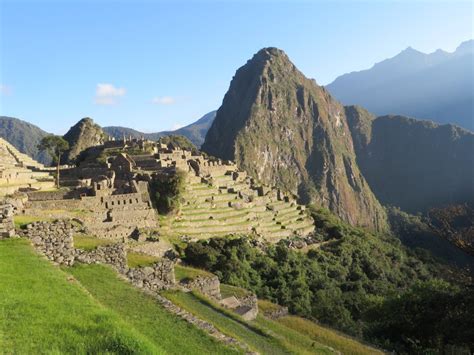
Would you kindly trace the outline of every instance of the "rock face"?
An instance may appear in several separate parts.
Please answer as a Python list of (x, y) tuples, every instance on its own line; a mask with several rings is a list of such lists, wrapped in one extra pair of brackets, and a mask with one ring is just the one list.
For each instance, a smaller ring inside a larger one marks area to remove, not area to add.
[(346, 113), (351, 131), (357, 156), (357, 163), (378, 199), (384, 204), (396, 206), (411, 213), (426, 212), (431, 208), (444, 206), (450, 204), (474, 202), (474, 134), (461, 128), (450, 125), (438, 125), (429, 121), (421, 121), (401, 116), (386, 116), (375, 118), (365, 110), (359, 107), (346, 107)]
[(64, 135), (64, 139), (69, 142), (70, 149), (63, 155), (64, 162), (73, 162), (75, 158), (77, 158), (81, 152), (87, 148), (103, 144), (105, 137), (105, 135), (101, 127), (94, 123), (91, 118), (82, 118), (77, 124), (70, 128), (68, 132)]
[(373, 194), (358, 167), (344, 107), (330, 96), (326, 90), (304, 76), (290, 61), (284, 52), (275, 48), (264, 48), (237, 71), (202, 147), (207, 153), (225, 159), (235, 160), (239, 167), (263, 182), (281, 187), (298, 195), (302, 202), (314, 202), (331, 210), (352, 224), (382, 230), (387, 226), (385, 212)]

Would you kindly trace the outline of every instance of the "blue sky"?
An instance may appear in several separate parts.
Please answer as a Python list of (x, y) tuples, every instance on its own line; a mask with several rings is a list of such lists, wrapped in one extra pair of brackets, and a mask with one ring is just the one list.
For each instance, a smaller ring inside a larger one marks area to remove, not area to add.
[(321, 84), (328, 84), (338, 76), (347, 72), (369, 68), (375, 63), (392, 56), (409, 46), (424, 52), (431, 52), (439, 48), (452, 52), (462, 41), (473, 38), (473, 2), (437, 1), (234, 1), (44, 1), (0, 0), (0, 115), (13, 116), (33, 123), (50, 132), (63, 133), (80, 118), (89, 116), (101, 125), (122, 125), (149, 132), (175, 128), (192, 122), (211, 110), (218, 108), (236, 70), (262, 47), (275, 46), (284, 50), (301, 71)]

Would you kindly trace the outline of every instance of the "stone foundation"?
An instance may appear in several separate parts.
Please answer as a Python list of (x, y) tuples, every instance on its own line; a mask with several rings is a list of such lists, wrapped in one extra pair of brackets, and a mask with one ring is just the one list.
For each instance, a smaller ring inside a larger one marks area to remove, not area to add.
[(220, 282), (217, 276), (198, 276), (191, 280), (187, 280), (181, 281), (181, 285), (188, 289), (195, 290), (209, 297), (217, 300), (221, 300), (220, 286)]
[(74, 264), (75, 252), (73, 241), (73, 229), (72, 224), (68, 221), (61, 220), (54, 222), (37, 222), (27, 225), (26, 230), (19, 232), (24, 236), (30, 239), (35, 249), (39, 252), (44, 255), (50, 260), (58, 264), (63, 265), (71, 266)]
[(86, 264), (90, 264), (99, 263), (112, 265), (115, 268), (121, 273), (126, 272), (127, 268), (127, 256), (124, 243), (121, 243), (114, 244), (105, 246), (99, 246), (95, 249), (90, 251), (86, 251), (79, 249), (75, 249), (75, 260), (82, 263)]
[(130, 269), (126, 272), (126, 276), (134, 286), (150, 291), (158, 291), (163, 289), (167, 289), (176, 284), (174, 272), (174, 263), (169, 260), (162, 260), (149, 267), (145, 267)]
[(6, 205), (0, 205), (0, 239), (13, 237), (15, 235), (15, 231), (13, 218), (14, 212), (13, 206), (9, 204), (4, 204)]

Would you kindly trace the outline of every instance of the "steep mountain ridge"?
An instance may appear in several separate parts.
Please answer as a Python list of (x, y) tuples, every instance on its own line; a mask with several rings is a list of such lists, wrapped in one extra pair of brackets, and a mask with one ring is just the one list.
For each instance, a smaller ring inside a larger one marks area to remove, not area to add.
[(379, 200), (384, 204), (396, 206), (411, 213), (426, 212), (432, 208), (453, 204), (474, 202), (474, 171), (474, 134), (457, 126), (449, 125), (439, 125), (430, 121), (423, 121), (401, 116), (382, 116), (376, 118), (363, 108), (351, 106), (346, 108), (346, 114), (353, 139), (359, 167)]
[(26, 154), (38, 161), (44, 164), (49, 164), (51, 160), (47, 153), (39, 151), (37, 147), (43, 137), (49, 134), (35, 125), (16, 118), (4, 116), (0, 116), (0, 136), (6, 140), (21, 152)]
[(474, 131), (474, 68), (472, 64), (474, 59), (474, 40), (464, 42), (452, 53), (440, 50), (427, 54), (417, 51), (410, 47), (393, 57), (376, 64), (370, 69), (344, 74), (325, 87), (339, 100), (346, 105), (361, 105), (377, 115), (397, 114), (433, 120), (439, 123), (453, 123)]
[(145, 133), (126, 127), (115, 126), (103, 127), (105, 133), (117, 139), (121, 139), (124, 135), (127, 137), (131, 136), (134, 138), (144, 137), (151, 140), (157, 140), (163, 136), (172, 135), (182, 135), (189, 139), (195, 146), (199, 147), (203, 144), (205, 136), (214, 119), (215, 119), (216, 111), (211, 111), (196, 121), (186, 126), (173, 131), (165, 131), (153, 133)]
[(382, 230), (387, 227), (385, 211), (375, 197), (357, 166), (353, 144), (344, 109), (325, 89), (303, 75), (291, 62), (284, 52), (275, 48), (264, 48), (236, 72), (202, 147), (207, 153), (225, 159), (235, 160), (240, 167), (263, 182), (279, 186), (298, 195), (303, 202), (314, 202), (331, 210), (351, 224)]
[(76, 157), (84, 150), (87, 148), (102, 144), (105, 138), (105, 134), (100, 126), (94, 123), (94, 121), (90, 118), (87, 117), (82, 119), (69, 129), (69, 130), (63, 137), (69, 144), (69, 150), (64, 155), (65, 162), (73, 162)]

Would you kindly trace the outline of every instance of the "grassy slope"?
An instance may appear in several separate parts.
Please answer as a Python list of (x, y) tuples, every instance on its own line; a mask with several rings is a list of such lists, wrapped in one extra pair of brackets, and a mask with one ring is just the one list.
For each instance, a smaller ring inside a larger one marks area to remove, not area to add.
[(80, 353), (102, 353), (107, 351), (113, 353), (163, 353), (161, 346), (152, 343), (134, 329), (130, 327), (113, 312), (105, 308), (92, 298), (76, 283), (68, 278), (68, 275), (52, 265), (44, 259), (36, 255), (27, 241), (17, 239), (0, 241), (0, 348), (7, 353)]
[(151, 297), (142, 293), (124, 281), (120, 280), (110, 268), (99, 265), (81, 265), (68, 269), (94, 297), (105, 306), (114, 311), (123, 319), (154, 343), (159, 344), (169, 354), (193, 354), (206, 353), (219, 354), (236, 353), (231, 349), (227, 348), (222, 344), (211, 338), (202, 331), (172, 315), (166, 311)]
[(320, 344), (304, 335), (293, 331), (272, 321), (261, 318), (255, 322), (247, 322), (243, 320), (238, 316), (223, 309), (204, 298), (191, 293), (175, 292), (168, 291), (164, 295), (174, 303), (203, 319), (211, 323), (222, 332), (239, 340), (247, 344), (250, 348), (263, 354), (283, 354), (296, 353), (300, 354), (319, 353), (331, 353), (330, 349)]
[(292, 316), (286, 316), (277, 320), (277, 323), (307, 336), (315, 340), (328, 345), (344, 354), (383, 354), (383, 352), (363, 344), (352, 338), (343, 335), (333, 330), (321, 326), (315, 323), (300, 317)]

